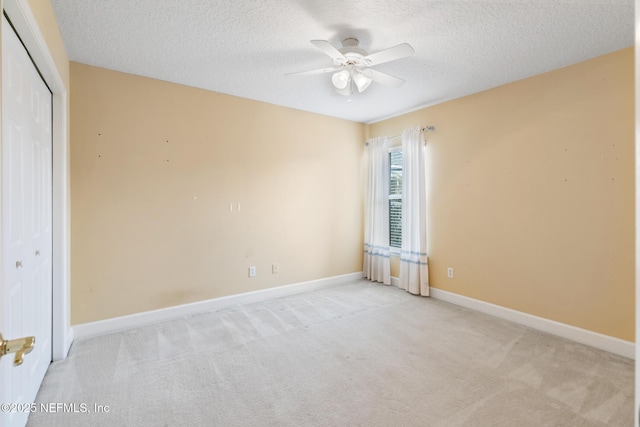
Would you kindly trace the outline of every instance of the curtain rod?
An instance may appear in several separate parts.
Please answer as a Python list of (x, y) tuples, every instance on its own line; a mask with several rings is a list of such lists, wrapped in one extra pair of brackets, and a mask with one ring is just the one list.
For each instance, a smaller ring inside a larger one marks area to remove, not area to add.
[[(434, 131), (435, 130), (435, 126), (431, 125), (428, 125), (420, 129), (424, 132)], [(401, 137), (403, 135), (398, 135), (388, 138), (389, 140), (393, 140)], [(365, 142), (365, 146), (367, 146), (370, 144), (367, 142)]]

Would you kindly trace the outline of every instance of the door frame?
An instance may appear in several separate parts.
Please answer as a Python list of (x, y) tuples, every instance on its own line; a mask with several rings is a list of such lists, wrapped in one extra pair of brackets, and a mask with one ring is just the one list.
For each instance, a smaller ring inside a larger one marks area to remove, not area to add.
[(27, 0), (0, 0), (4, 9), (52, 93), (52, 237), (53, 242), (52, 253), (52, 361), (65, 359), (73, 340), (73, 331), (70, 325), (70, 221), (68, 124), (68, 90), (59, 72), (45, 38)]

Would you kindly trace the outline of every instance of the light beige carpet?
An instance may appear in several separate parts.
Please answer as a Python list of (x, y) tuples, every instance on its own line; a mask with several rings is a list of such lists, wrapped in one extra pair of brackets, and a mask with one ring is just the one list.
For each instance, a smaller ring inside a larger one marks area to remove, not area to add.
[[(417, 297), (393, 287), (360, 281), (327, 289), (255, 303), (75, 342), (67, 359), (51, 366), (36, 401), (40, 403), (72, 403), (93, 413), (32, 413), (29, 426), (469, 426), (617, 426), (633, 426), (634, 367), (631, 360), (429, 298)], [(94, 413), (95, 405), (108, 406), (109, 413)]]

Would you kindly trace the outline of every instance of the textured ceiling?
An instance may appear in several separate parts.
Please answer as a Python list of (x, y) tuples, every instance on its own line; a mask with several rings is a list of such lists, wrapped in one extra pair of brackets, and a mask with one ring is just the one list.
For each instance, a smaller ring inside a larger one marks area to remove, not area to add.
[[(457, 0), (437, 1), (415, 0), (233, 0), (52, 0), (69, 58), (73, 61), (192, 86), (312, 112), (368, 123), (562, 67), (633, 45), (634, 37), (634, 0)], [(306, 76), (287, 76), (283, 74), (331, 66), (331, 60), (309, 42), (314, 39), (326, 39), (339, 48), (341, 40), (348, 37), (359, 38), (361, 47), (371, 53), (405, 42), (413, 45), (416, 55), (374, 67), (406, 80), (402, 87), (395, 89), (373, 83), (367, 91), (349, 99), (332, 91), (329, 74)]]

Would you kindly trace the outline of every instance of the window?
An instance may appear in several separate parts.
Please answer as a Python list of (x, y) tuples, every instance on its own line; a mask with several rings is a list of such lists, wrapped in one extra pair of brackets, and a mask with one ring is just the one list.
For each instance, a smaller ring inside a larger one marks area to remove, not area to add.
[(390, 247), (400, 249), (402, 242), (402, 182), (403, 178), (402, 159), (402, 152), (400, 148), (390, 149), (389, 155), (390, 175), (389, 210), (389, 243)]

